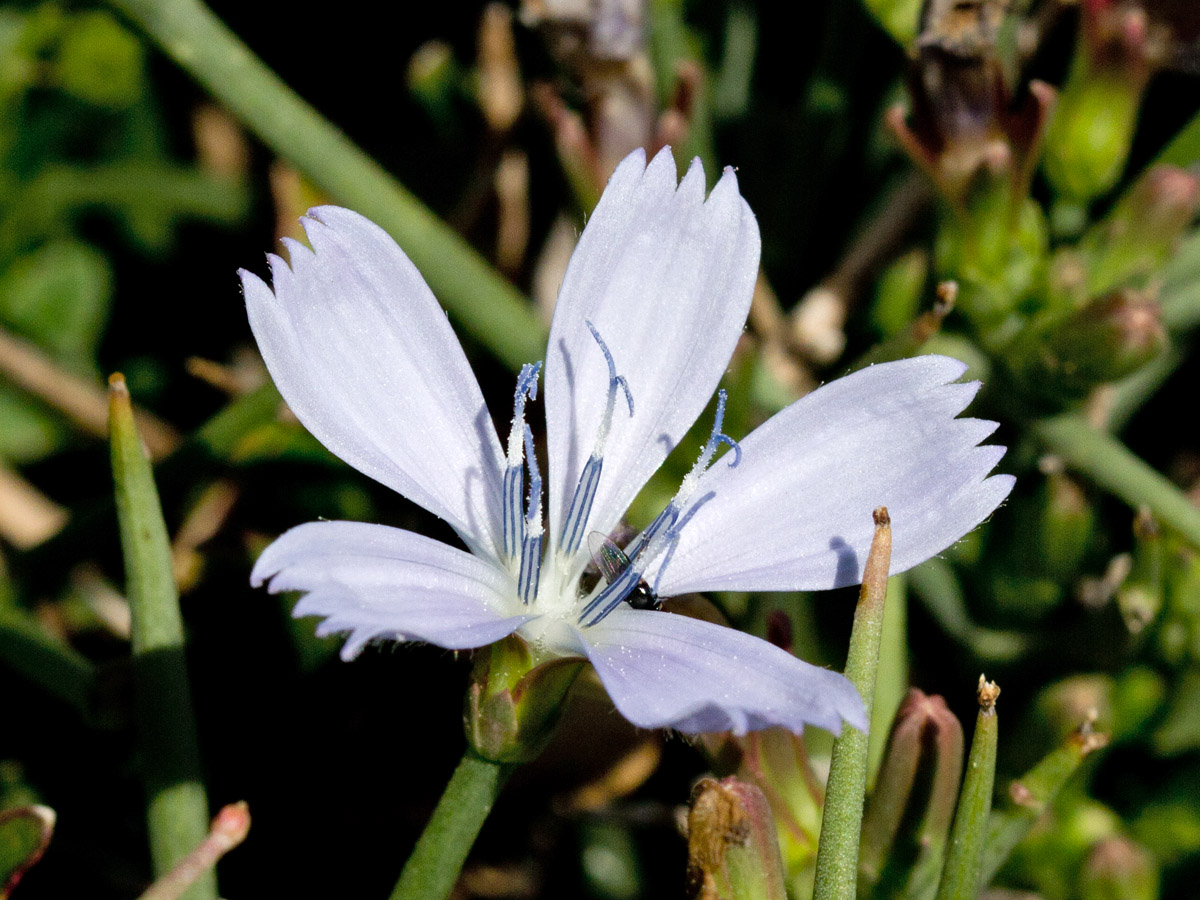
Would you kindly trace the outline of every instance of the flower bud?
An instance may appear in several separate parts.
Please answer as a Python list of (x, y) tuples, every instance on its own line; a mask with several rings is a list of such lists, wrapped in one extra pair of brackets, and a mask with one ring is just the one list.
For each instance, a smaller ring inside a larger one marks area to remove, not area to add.
[(958, 790), (963, 759), (963, 730), (940, 696), (930, 696), (911, 688), (896, 715), (874, 790), (868, 800), (862, 827), (859, 861), (859, 895), (909, 896), (918, 883), (933, 881), (940, 869)]
[(897, 111), (890, 113), (889, 124), (905, 150), (930, 176), (944, 198), (961, 209), (974, 205), (975, 195), (995, 193), (993, 199), (1009, 209), (1001, 218), (1011, 229), (1027, 191), (1054, 91), (1041, 82), (1030, 83), (1028, 96), (1016, 104), (998, 48), (998, 40), (1009, 4), (996, 0), (982, 0), (968, 4), (929, 2), (925, 6), (909, 81), (912, 112), (911, 130)]
[(1096, 386), (1131, 375), (1166, 349), (1168, 340), (1157, 299), (1151, 295), (1125, 290), (1101, 298), (1054, 324), (1034, 324), (1030, 329), (1042, 331), (1041, 337), (1030, 336), (1016, 342), (1020, 349), (1014, 364), (1033, 393), (1053, 402), (1072, 402), (1083, 398)]
[(731, 777), (719, 781), (707, 778), (701, 780), (693, 790), (688, 818), (688, 843), (687, 896), (693, 900), (786, 900), (782, 865), (771, 810), (763, 793), (752, 784)]
[(584, 664), (581, 658), (557, 658), (539, 664), (534, 659), (528, 644), (518, 636), (511, 635), (477, 654), (465, 702), (464, 723), (468, 741), (481, 757), (499, 763), (525, 762), (537, 756), (547, 743), (558, 720), (565, 695)]
[(1081, 4), (1080, 36), (1072, 66), (1046, 135), (1045, 168), (1047, 176), (1058, 193), (1072, 202), (1085, 203), (1107, 191), (1115, 184), (1125, 166), (1146, 84), (1164, 57), (1169, 34), (1166, 27), (1151, 20), (1145, 8), (1136, 3), (1119, 3), (1114, 0), (1090, 0)]
[(1180, 238), (1200, 207), (1200, 177), (1184, 169), (1163, 165), (1154, 167), (1142, 176), (1107, 216), (1084, 236), (1080, 245), (1081, 262), (1086, 272), (1086, 297), (1093, 297), (1127, 285), (1142, 286), (1157, 273), (1172, 255)]
[(1163, 542), (1157, 523), (1147, 510), (1140, 510), (1135, 520), (1134, 527), (1135, 542), (1130, 572), (1118, 589), (1116, 595), (1117, 604), (1127, 628), (1132, 635), (1139, 635), (1159, 616), (1163, 605)]

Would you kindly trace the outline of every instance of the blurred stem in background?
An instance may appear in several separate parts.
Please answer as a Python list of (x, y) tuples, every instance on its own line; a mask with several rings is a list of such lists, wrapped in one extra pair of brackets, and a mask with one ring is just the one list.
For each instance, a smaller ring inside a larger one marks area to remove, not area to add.
[(514, 370), (544, 353), (546, 331), (520, 292), (494, 270), (469, 244), (411, 194), (354, 143), (294, 93), (198, 0), (112, 0), (112, 4), (152, 37), (163, 50), (221, 101), (273, 150), (292, 163), (331, 196), (381, 225), (405, 250), (436, 295), (468, 332)]

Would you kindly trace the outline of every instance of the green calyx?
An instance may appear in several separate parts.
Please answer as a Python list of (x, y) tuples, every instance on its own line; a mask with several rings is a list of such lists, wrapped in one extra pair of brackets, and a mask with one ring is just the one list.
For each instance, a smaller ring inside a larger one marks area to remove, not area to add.
[(565, 696), (585, 662), (582, 658), (558, 658), (539, 662), (528, 644), (516, 635), (510, 635), (477, 655), (465, 702), (464, 724), (468, 740), (475, 751), (484, 759), (505, 764), (525, 762), (535, 758), (547, 743), (560, 714)]

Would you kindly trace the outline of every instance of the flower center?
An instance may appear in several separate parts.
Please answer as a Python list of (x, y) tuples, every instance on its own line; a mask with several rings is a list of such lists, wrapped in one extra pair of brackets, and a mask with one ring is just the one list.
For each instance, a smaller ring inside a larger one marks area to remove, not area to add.
[(658, 582), (669, 563), (682, 529), (703, 500), (689, 505), (703, 474), (710, 466), (718, 448), (722, 445), (732, 448), (734, 456), (729, 465), (735, 467), (741, 460), (741, 449), (737, 442), (721, 431), (727, 399), (726, 392), (722, 388), (718, 393), (718, 403), (710, 436), (696, 462), (684, 478), (676, 495), (643, 533), (631, 543), (628, 555), (631, 563), (620, 575), (588, 600), (579, 617), (581, 627), (589, 627), (601, 621), (638, 588), (649, 565), (661, 555), (664, 559), (651, 590), (656, 596)]
[[(610, 432), (619, 392), (624, 394), (630, 417), (634, 411), (633, 397), (625, 377), (618, 375), (613, 355), (590, 320), (586, 323), (607, 364), (609, 378), (607, 401), (590, 456), (581, 473), (565, 518), (557, 548), (551, 547), (555, 575), (538, 596), (543, 558), (542, 483), (530, 427), (525, 420), (525, 400), (536, 400), (541, 363), (523, 366), (517, 384), (502, 487), (504, 552), (510, 569), (516, 574), (518, 594), (524, 605), (537, 604), (546, 615), (566, 621), (581, 601), (575, 575), (584, 568), (577, 560), (601, 475), (605, 445)], [(654, 590), (673, 553), (681, 530), (704, 499), (691, 503), (701, 476), (709, 468), (720, 445), (726, 445), (735, 453), (729, 465), (737, 465), (742, 454), (737, 442), (722, 432), (727, 397), (721, 389), (709, 439), (672, 500), (647, 529), (628, 546), (629, 563), (605, 585), (599, 585), (587, 599), (577, 620), (581, 627), (596, 625), (639, 588), (647, 567), (662, 555)]]

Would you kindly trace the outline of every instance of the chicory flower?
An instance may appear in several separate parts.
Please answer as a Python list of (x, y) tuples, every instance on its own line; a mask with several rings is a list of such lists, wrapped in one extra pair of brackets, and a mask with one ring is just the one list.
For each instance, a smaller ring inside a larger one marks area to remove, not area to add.
[(323, 617), (319, 634), (348, 633), (342, 656), (350, 660), (371, 640), (425, 641), (450, 649), (477, 648), (518, 633), (541, 660), (576, 655), (590, 661), (620, 712), (637, 726), (695, 732), (784, 728), (867, 726), (860, 697), (847, 679), (737, 630), (622, 601), (708, 590), (819, 590), (857, 583), (873, 533), (872, 509), (886, 504), (894, 524), (893, 572), (901, 572), (951, 545), (990, 514), (1011, 490), (1010, 476), (989, 476), (1004, 448), (980, 445), (995, 423), (958, 418), (979, 385), (954, 383), (966, 368), (956, 360), (932, 356), (875, 366), (828, 384), (784, 410), (739, 442), (722, 433), (723, 396), (706, 446), (672, 503), (626, 550), (632, 563), (586, 595), (579, 584), (589, 561), (588, 534), (613, 532), (628, 506), (711, 400), (743, 328), (759, 266), (758, 225), (728, 168), (707, 199), (699, 160), (678, 184), (673, 158), (665, 149), (649, 163), (636, 151), (617, 168), (579, 241), (562, 284), (545, 358), (544, 395), (548, 466), (545, 497), (525, 405), (537, 397), (540, 365), (526, 366), (518, 380), (509, 434), (502, 445), (466, 357), (440, 306), (412, 263), (383, 230), (356, 213), (335, 207), (316, 207), (303, 222), (312, 249), (285, 239), (291, 265), (271, 255), (273, 289), (248, 271), (241, 274), (252, 329), (274, 381), (301, 422), (334, 454), (448, 522), (467, 550), (385, 525), (328, 520), (288, 530), (260, 556), (252, 574), (253, 583), (303, 593), (294, 615)]

